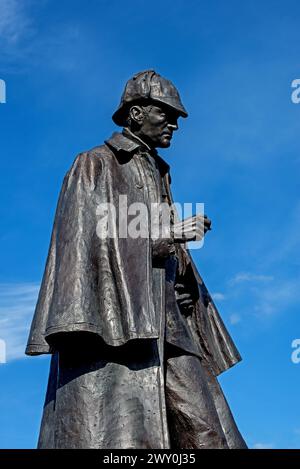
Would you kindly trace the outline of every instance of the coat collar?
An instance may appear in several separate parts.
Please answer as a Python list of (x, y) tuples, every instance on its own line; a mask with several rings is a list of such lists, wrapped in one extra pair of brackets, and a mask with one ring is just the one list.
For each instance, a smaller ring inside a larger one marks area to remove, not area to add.
[(169, 172), (170, 168), (168, 164), (164, 159), (159, 156), (156, 150), (150, 149), (149, 146), (140, 139), (135, 136), (127, 131), (125, 128), (122, 133), (118, 132), (114, 132), (110, 138), (104, 142), (117, 153), (119, 158), (123, 152), (130, 157), (139, 149), (146, 151), (154, 157), (158, 164), (161, 174), (164, 175)]
[(121, 133), (117, 132), (114, 132), (110, 138), (104, 142), (115, 151), (119, 153), (120, 152), (132, 153), (136, 151), (141, 145), (139, 142), (131, 140)]

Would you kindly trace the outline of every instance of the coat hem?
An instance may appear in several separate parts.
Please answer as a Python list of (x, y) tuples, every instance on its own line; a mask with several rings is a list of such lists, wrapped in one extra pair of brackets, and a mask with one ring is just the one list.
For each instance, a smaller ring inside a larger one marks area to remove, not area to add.
[[(101, 331), (94, 324), (80, 323), (76, 323), (71, 325), (63, 325), (59, 327), (51, 327), (46, 330), (45, 337), (45, 342), (51, 336), (55, 334), (62, 333), (83, 332), (87, 332), (94, 333), (100, 336), (108, 345), (115, 346), (123, 345), (124, 344), (131, 340), (140, 339), (158, 339), (159, 337), (158, 333), (139, 334), (135, 331), (129, 331), (129, 334), (125, 335), (122, 337), (114, 338), (110, 337), (110, 338), (105, 337)], [(42, 344), (36, 344), (32, 343), (27, 346), (25, 353), (27, 355), (52, 354), (53, 350), (51, 349), (50, 345)]]

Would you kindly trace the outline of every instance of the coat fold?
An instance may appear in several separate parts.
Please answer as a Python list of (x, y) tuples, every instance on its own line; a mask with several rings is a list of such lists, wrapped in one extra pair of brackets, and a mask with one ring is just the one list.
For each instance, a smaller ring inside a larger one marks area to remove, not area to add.
[[(114, 134), (107, 144), (78, 155), (64, 180), (57, 207), (46, 266), (26, 350), (27, 355), (53, 353), (52, 339), (56, 334), (81, 331), (97, 334), (109, 345), (119, 346), (133, 339), (157, 339), (160, 334), (152, 288), (152, 258), (150, 237), (134, 239), (116, 236), (101, 240), (97, 234), (99, 205), (109, 203), (119, 208), (119, 195), (127, 195), (127, 204), (139, 202), (146, 204), (145, 183), (142, 179), (138, 161), (135, 155), (136, 144), (129, 143), (122, 134)], [(185, 283), (195, 286), (198, 295), (193, 314), (186, 320), (191, 333), (201, 352), (202, 358), (216, 376), (240, 360), (240, 356), (197, 270), (187, 249), (180, 247), (179, 257), (184, 268)], [(160, 158), (164, 172), (163, 176), (171, 200), (169, 166)], [(121, 215), (116, 209), (116, 230)]]

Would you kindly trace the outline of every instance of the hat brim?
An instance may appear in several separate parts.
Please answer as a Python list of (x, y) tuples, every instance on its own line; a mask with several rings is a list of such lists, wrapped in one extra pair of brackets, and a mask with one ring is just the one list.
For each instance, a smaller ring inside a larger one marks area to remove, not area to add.
[[(183, 105), (180, 105), (176, 99), (176, 101), (172, 98), (163, 97), (161, 100), (158, 98), (153, 99), (153, 98), (148, 99), (144, 102), (152, 103), (151, 102), (165, 105), (169, 107), (174, 111), (178, 113), (180, 117), (187, 118), (188, 114)], [(119, 126), (123, 126), (127, 123), (125, 117), (127, 109), (135, 104), (141, 104), (141, 99), (136, 102), (132, 102), (124, 104), (118, 108), (112, 116), (112, 119), (115, 124)]]

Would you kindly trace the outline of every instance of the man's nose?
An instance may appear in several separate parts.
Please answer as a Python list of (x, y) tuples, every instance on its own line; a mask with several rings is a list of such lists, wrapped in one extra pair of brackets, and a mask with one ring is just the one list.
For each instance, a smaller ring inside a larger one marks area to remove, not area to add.
[(172, 130), (173, 131), (179, 130), (178, 129), (178, 123), (176, 122), (172, 122), (174, 123), (168, 123), (168, 128)]

